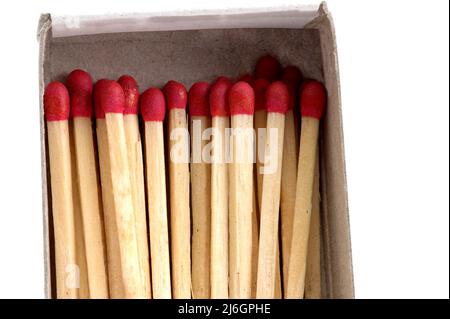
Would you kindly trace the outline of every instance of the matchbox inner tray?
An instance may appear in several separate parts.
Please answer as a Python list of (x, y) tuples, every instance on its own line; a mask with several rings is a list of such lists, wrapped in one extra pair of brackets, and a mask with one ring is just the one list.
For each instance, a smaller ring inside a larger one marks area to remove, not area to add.
[(63, 80), (71, 70), (78, 68), (86, 69), (96, 80), (102, 78), (116, 79), (123, 74), (130, 74), (136, 79), (142, 91), (151, 86), (161, 86), (169, 80), (174, 79), (183, 83), (188, 87), (197, 80), (211, 81), (221, 74), (234, 78), (253, 69), (255, 62), (262, 54), (269, 53), (277, 56), (283, 65), (292, 64), (300, 67), (305, 77), (323, 81), (328, 91), (328, 107), (322, 124), (320, 136), (321, 215), (322, 263), (322, 298), (353, 298), (354, 294), (343, 139), (338, 68), (336, 47), (333, 23), (325, 3), (319, 6), (308, 6), (268, 9), (260, 9), (207, 12), (182, 12), (171, 14), (143, 14), (79, 17), (54, 17), (49, 14), (41, 15), (38, 32), (40, 46), (40, 91), (43, 194), (43, 211), (45, 230), (45, 247), (46, 295), (49, 299), (55, 296), (52, 217), (47, 142), (42, 102), (43, 90), (51, 80)]

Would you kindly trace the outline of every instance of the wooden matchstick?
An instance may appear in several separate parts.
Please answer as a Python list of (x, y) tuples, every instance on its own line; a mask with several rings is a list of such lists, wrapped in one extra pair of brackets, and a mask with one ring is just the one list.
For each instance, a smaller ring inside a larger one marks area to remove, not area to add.
[(191, 162), (190, 166), (191, 180), (192, 231), (192, 297), (196, 299), (205, 299), (210, 298), (210, 259), (211, 219), (211, 166), (208, 159), (203, 159), (203, 151), (205, 147), (209, 142), (203, 138), (203, 132), (207, 129), (211, 127), (211, 121), (209, 105), (209, 91), (210, 85), (206, 82), (196, 82), (191, 87), (189, 91), (188, 99), (190, 123), (191, 149)]
[(317, 152), (320, 120), (324, 112), (326, 101), (326, 91), (322, 84), (316, 81), (310, 81), (303, 86), (300, 98), (300, 104), (302, 120), (300, 143), (300, 150), (298, 164), (298, 172), (292, 237), (289, 260), (286, 298), (303, 298), (304, 294), (306, 263), (312, 205), (314, 174)]
[(186, 114), (187, 93), (185, 87), (181, 84), (174, 81), (169, 81), (164, 87), (163, 91), (166, 97), (167, 106), (169, 111), (168, 123), (169, 129), (169, 157), (170, 195), (170, 220), (172, 271), (172, 293), (174, 298), (179, 299), (187, 299), (191, 298), (191, 249), (190, 244), (191, 238), (190, 209), (189, 198), (190, 200), (189, 155), (189, 138)]
[(143, 164), (142, 145), (139, 127), (138, 111), (139, 107), (139, 93), (137, 84), (134, 78), (128, 75), (123, 75), (117, 81), (122, 87), (125, 97), (125, 106), (123, 118), (125, 131), (129, 169), (135, 217), (140, 263), (140, 267), (145, 293), (147, 299), (151, 298), (150, 260), (149, 255), (147, 224), (147, 218), (145, 196), (145, 188)]
[(210, 267), (211, 289), (211, 298), (216, 299), (224, 299), (228, 298), (228, 210), (228, 166), (226, 163), (226, 129), (229, 128), (229, 109), (227, 95), (232, 82), (225, 78), (220, 78), (211, 86), (209, 99), (212, 118), (212, 127), (213, 131), (212, 142), (211, 183), (211, 256)]
[[(258, 200), (259, 196), (258, 191), (258, 167), (260, 163), (258, 161), (258, 140), (260, 139), (258, 133), (258, 129), (266, 120), (266, 111), (262, 112), (256, 111), (256, 107), (258, 98), (255, 91), (255, 106), (254, 123), (256, 134), (256, 163), (254, 169), (254, 180), (256, 177), (256, 181), (253, 182), (252, 191), (253, 210), (252, 215), (252, 259), (251, 298), (256, 298), (257, 278), (258, 259), (259, 241), (259, 207)], [(242, 75), (237, 80), (246, 82), (254, 87), (255, 81), (255, 77), (251, 74), (247, 73)], [(258, 113), (263, 113), (262, 116)], [(265, 79), (264, 82), (268, 83)]]
[(281, 236), (282, 258), (282, 266), (284, 277), (284, 287), (287, 287), (287, 278), (290, 246), (292, 235), (292, 227), (294, 212), (294, 206), (296, 193), (297, 171), (298, 150), (299, 130), (298, 119), (294, 108), (297, 103), (297, 93), (302, 77), (301, 71), (296, 66), (288, 66), (283, 69), (282, 80), (288, 86), (289, 94), (289, 107), (285, 117), (285, 135), (283, 151), (283, 161), (281, 185)]
[(110, 298), (115, 299), (119, 299), (124, 298), (124, 289), (123, 285), (119, 245), (114, 200), (112, 189), (112, 182), (109, 151), (105, 118), (105, 114), (98, 103), (94, 103), (96, 122), (96, 129), (99, 164), (103, 209), (103, 214), (105, 230), (106, 248), (109, 291)]
[(288, 108), (289, 95), (287, 87), (284, 83), (278, 81), (270, 84), (266, 91), (267, 131), (265, 150), (263, 174), (264, 173), (262, 198), (258, 262), (257, 298), (275, 298), (276, 276), (277, 263), (279, 265), (278, 252), (278, 226), (281, 182), (285, 113)]
[(100, 80), (96, 83), (94, 92), (95, 96), (95, 103), (98, 103), (105, 113), (105, 118), (107, 130), (107, 137), (110, 156), (110, 163), (113, 197), (115, 208), (115, 215), (117, 227), (119, 243), (121, 267), (125, 298), (146, 298), (145, 289), (140, 268), (139, 249), (138, 251), (136, 224), (134, 216), (134, 209), (127, 152), (123, 115), (125, 100), (124, 93), (121, 87), (117, 82), (109, 80)]
[(56, 282), (57, 298), (61, 299), (78, 297), (78, 284), (76, 258), (76, 251), (72, 183), (71, 155), (68, 120), (70, 111), (69, 100), (69, 95), (65, 86), (59, 82), (51, 82), (44, 91), (44, 108), (47, 127), (50, 167), (52, 202), (52, 211), (54, 227)]
[(253, 180), (253, 152), (254, 140), (253, 125), (254, 103), (254, 93), (252, 88), (247, 82), (237, 82), (230, 89), (228, 94), (231, 118), (232, 136), (232, 156), (230, 184), (230, 280), (233, 284), (230, 294), (230, 298), (251, 298), (252, 245)]
[(140, 103), (142, 116), (145, 123), (145, 139), (147, 192), (150, 238), (153, 298), (158, 299), (170, 299), (172, 295), (171, 290), (170, 265), (168, 222), (166, 190), (165, 160), (164, 149), (164, 141), (163, 122), (165, 115), (165, 99), (163, 93), (158, 88), (150, 88), (141, 95)]
[(84, 237), (84, 241), (89, 244), (85, 246), (90, 297), (96, 299), (105, 299), (109, 297), (108, 286), (104, 238), (100, 201), (98, 194), (98, 185), (94, 145), (92, 127), (92, 80), (90, 75), (86, 72), (82, 70), (74, 70), (69, 75), (66, 82), (70, 95), (75, 147), (78, 189), (81, 206), (81, 211)]
[(320, 229), (321, 231), (320, 222), (320, 176), (319, 155), (317, 158), (315, 169), (311, 217), (310, 232), (308, 246), (307, 260), (305, 280), (305, 299), (321, 299), (321, 260), (320, 256), (321, 244)]

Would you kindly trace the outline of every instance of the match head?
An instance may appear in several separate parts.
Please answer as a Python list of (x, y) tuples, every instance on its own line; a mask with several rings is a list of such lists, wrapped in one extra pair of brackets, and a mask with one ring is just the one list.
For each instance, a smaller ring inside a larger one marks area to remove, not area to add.
[(287, 85), (281, 81), (277, 81), (272, 83), (267, 87), (266, 94), (266, 106), (267, 112), (280, 113), (286, 113), (288, 109), (289, 101), (289, 93)]
[(121, 86), (124, 92), (125, 98), (125, 105), (124, 114), (138, 114), (139, 100), (139, 91), (137, 83), (134, 78), (128, 75), (123, 75), (117, 81)]
[(97, 81), (94, 87), (94, 99), (96, 115), (97, 118), (103, 118), (105, 113), (123, 113), (125, 106), (125, 96), (122, 88), (118, 82), (112, 80), (102, 79)]
[(219, 76), (213, 83), (213, 85), (220, 82), (224, 82), (229, 83), (231, 84), (232, 82), (228, 77), (224, 76)]
[(265, 110), (266, 104), (266, 90), (267, 88), (270, 84), (270, 82), (265, 79), (260, 78), (256, 80), (253, 85), (254, 92), (255, 96), (255, 110)]
[(165, 98), (163, 93), (160, 89), (156, 88), (148, 88), (145, 92), (141, 94), (140, 103), (141, 112), (144, 122), (153, 121), (163, 121), (165, 116), (166, 105)]
[(93, 86), (92, 79), (89, 73), (83, 70), (77, 69), (71, 72), (68, 76), (66, 80), (66, 85), (70, 95), (71, 113), (71, 117), (91, 117), (93, 112), (92, 107), (92, 94)]
[(230, 80), (223, 77), (219, 77), (211, 87), (209, 97), (210, 108), (210, 112), (212, 116), (229, 116), (228, 93), (229, 89), (232, 84)]
[(179, 83), (175, 81), (171, 80), (172, 81), (167, 82), (163, 89), (164, 94), (167, 102), (167, 106), (169, 110), (178, 108), (181, 109), (185, 109), (187, 102), (187, 93), (186, 89), (183, 84)]
[(312, 117), (320, 120), (324, 113), (326, 104), (327, 96), (326, 90), (322, 83), (313, 80), (309, 80), (301, 86), (300, 97), (300, 109), (302, 117)]
[(61, 121), (68, 120), (70, 112), (70, 100), (68, 91), (66, 87), (61, 82), (55, 81), (50, 83), (49, 83), (44, 92), (44, 109), (45, 117), (47, 121)]
[(256, 64), (255, 69), (255, 74), (256, 78), (263, 78), (271, 82), (278, 79), (280, 75), (281, 71), (281, 66), (278, 60), (273, 56), (269, 55), (265, 55), (265, 56), (260, 57)]
[(240, 114), (249, 115), (254, 115), (254, 107), (255, 97), (253, 89), (248, 83), (241, 81), (234, 84), (229, 90), (228, 95), (228, 99), (230, 111), (230, 115), (236, 115)]
[(195, 82), (191, 87), (189, 91), (188, 99), (189, 107), (189, 114), (192, 116), (210, 116), (209, 99), (209, 93), (210, 87), (209, 83), (205, 82)]
[(249, 83), (251, 85), (253, 85), (254, 81), (255, 81), (255, 79), (253, 75), (249, 73), (241, 75), (238, 79), (238, 81), (241, 81)]
[(292, 84), (294, 87), (298, 87), (302, 81), (303, 77), (302, 73), (298, 67), (291, 65), (289, 65), (284, 68), (282, 72), (282, 76), (281, 79), (286, 83)]

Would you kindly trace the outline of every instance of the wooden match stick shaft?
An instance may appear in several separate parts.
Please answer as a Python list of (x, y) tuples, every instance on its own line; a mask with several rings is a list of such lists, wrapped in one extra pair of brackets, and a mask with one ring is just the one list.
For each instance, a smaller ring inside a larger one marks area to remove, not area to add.
[(116, 222), (118, 232), (122, 274), (125, 296), (127, 298), (145, 298), (145, 289), (142, 275), (140, 269), (140, 264), (139, 251), (137, 241), (137, 235), (133, 201), (128, 160), (127, 156), (126, 139), (122, 113), (106, 113), (105, 115), (110, 155), (110, 160), (113, 194), (116, 211)]
[(231, 116), (231, 125), (234, 130), (242, 130), (241, 134), (234, 132), (232, 145), (233, 159), (231, 166), (232, 172), (230, 182), (230, 207), (232, 207), (234, 220), (230, 226), (234, 227), (233, 237), (230, 238), (231, 247), (237, 249), (235, 263), (234, 272), (229, 275), (237, 280), (237, 289), (231, 297), (245, 299), (251, 298), (252, 242), (252, 223), (253, 201), (253, 158), (248, 158), (247, 153), (253, 149), (253, 116), (241, 114)]
[(314, 183), (312, 205), (311, 220), (309, 240), (308, 248), (305, 283), (305, 299), (321, 299), (321, 260), (320, 256), (321, 244), (320, 229), (321, 231), (320, 222), (320, 175), (319, 156), (317, 156), (314, 179)]
[(47, 121), (47, 125), (49, 152), (52, 199), (52, 210), (54, 227), (55, 247), (55, 259), (56, 273), (57, 295), (57, 299), (73, 298), (77, 298), (79, 281), (78, 274), (79, 269), (76, 264), (76, 250), (72, 184), (71, 152), (70, 147), (69, 132), (69, 128), (67, 120), (65, 121)]
[(147, 215), (146, 211), (144, 175), (143, 165), (142, 144), (139, 129), (139, 123), (137, 114), (126, 114), (123, 116), (127, 148), (128, 161), (129, 167), (131, 187), (135, 216), (137, 241), (139, 253), (140, 267), (146, 299), (151, 298), (150, 258), (149, 255), (147, 226)]
[(104, 117), (96, 120), (97, 143), (98, 147), (99, 163), (101, 182), (102, 196), (103, 210), (105, 225), (105, 234), (107, 253), (108, 277), (110, 297), (113, 299), (119, 299), (124, 298), (124, 291), (120, 258), (120, 250), (119, 246), (117, 224), (116, 222), (114, 201), (112, 189), (111, 171), (107, 136), (106, 123)]
[(303, 298), (304, 292), (307, 253), (312, 205), (312, 198), (314, 179), (314, 174), (316, 159), (319, 130), (319, 120), (312, 117), (303, 117), (300, 141), (300, 152), (298, 164), (298, 171), (293, 229), (289, 260), (287, 289), (286, 298)]
[(98, 193), (98, 184), (94, 148), (91, 119), (86, 117), (74, 117), (73, 122), (77, 169), (78, 177), (77, 179), (81, 205), (82, 223), (84, 230), (84, 240), (87, 244), (85, 248), (86, 254), (90, 297), (96, 299), (101, 299), (108, 298), (108, 287), (106, 267), (106, 261), (103, 231), (103, 227), (100, 204)]
[[(189, 200), (190, 195), (189, 178), (189, 150), (189, 140), (185, 134), (176, 139), (169, 138), (170, 157), (169, 162), (170, 188), (170, 204), (171, 212), (170, 216), (171, 234), (172, 279), (172, 286), (173, 297), (177, 299), (187, 299), (191, 298), (191, 249), (190, 245), (191, 237), (190, 211)], [(178, 128), (188, 131), (185, 109), (178, 109), (174, 108), (169, 111), (169, 135)], [(183, 162), (175, 162), (173, 157), (178, 155), (171, 152), (177, 148), (177, 144), (185, 153), (180, 155)], [(186, 159), (183, 155), (188, 155)]]
[(191, 116), (191, 134), (193, 161), (190, 166), (191, 174), (191, 194), (192, 216), (193, 229), (192, 238), (192, 275), (192, 297), (198, 299), (205, 299), (210, 297), (210, 261), (211, 219), (211, 165), (203, 161), (202, 152), (208, 141), (202, 139), (202, 134), (204, 130), (211, 127), (211, 119), (207, 116)]
[(256, 298), (257, 288), (257, 281), (258, 263), (259, 241), (259, 215), (257, 201), (257, 187), (254, 181), (252, 186), (253, 190), (252, 202), (253, 206), (252, 217), (252, 266), (251, 277), (252, 275), (251, 282), (251, 297), (252, 299)]
[[(285, 118), (284, 114), (268, 112), (267, 121), (267, 136), (265, 149), (266, 154), (264, 158), (269, 159), (269, 152), (276, 152), (276, 171), (264, 174), (263, 185), (263, 193), (261, 209), (260, 240), (258, 260), (258, 273), (257, 298), (275, 298), (276, 266), (280, 262), (277, 258), (278, 234), (279, 205), (280, 201), (281, 177), (283, 150), (284, 126)], [(271, 137), (272, 133), (277, 135), (276, 145), (272, 144)]]
[(147, 190), (148, 202), (149, 222), (151, 253), (153, 298), (158, 299), (171, 299), (171, 294), (170, 264), (169, 245), (168, 222), (166, 195), (166, 185), (163, 126), (162, 122), (158, 121), (146, 121), (145, 127)]
[(228, 298), (228, 176), (228, 166), (225, 161), (226, 141), (226, 130), (229, 126), (229, 120), (228, 116), (218, 117), (212, 117), (212, 126), (216, 131), (216, 135), (214, 135), (212, 140), (213, 160), (211, 167), (211, 264), (210, 268), (211, 274), (211, 298), (215, 298), (224, 299)]
[(71, 158), (72, 182), (74, 218), (75, 231), (76, 251), (76, 257), (78, 269), (78, 299), (89, 299), (90, 297), (89, 289), (88, 272), (86, 249), (84, 230), (84, 225), (82, 215), (82, 209), (79, 184), (79, 177), (77, 171), (76, 146), (75, 142), (74, 125), (73, 121), (69, 121), (70, 146), (71, 150)]
[(255, 110), (254, 120), (255, 124), (256, 139), (257, 137), (256, 144), (256, 177), (257, 183), (256, 187), (257, 191), (258, 206), (261, 210), (262, 197), (263, 183), (263, 175), (260, 171), (261, 166), (263, 166), (264, 156), (264, 149), (265, 143), (264, 138), (267, 134), (264, 134), (266, 128), (267, 120), (267, 112), (265, 109)]
[(289, 256), (291, 244), (294, 210), (296, 192), (297, 172), (298, 148), (298, 134), (296, 134), (294, 114), (292, 109), (285, 114), (285, 134), (283, 150), (283, 159), (281, 183), (281, 233), (282, 255), (282, 259), (284, 279), (284, 287), (287, 287), (287, 276), (288, 272)]

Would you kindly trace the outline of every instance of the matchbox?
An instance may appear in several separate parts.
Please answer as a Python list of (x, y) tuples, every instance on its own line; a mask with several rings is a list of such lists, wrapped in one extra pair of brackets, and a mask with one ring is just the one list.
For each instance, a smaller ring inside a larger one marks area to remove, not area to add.
[(175, 79), (188, 87), (198, 81), (212, 81), (220, 75), (235, 78), (253, 70), (254, 63), (262, 54), (269, 53), (277, 56), (283, 65), (297, 65), (305, 77), (323, 82), (327, 90), (327, 105), (320, 132), (321, 253), (322, 298), (354, 298), (354, 293), (343, 136), (339, 77), (335, 35), (332, 19), (325, 2), (319, 6), (302, 6), (267, 9), (242, 9), (219, 11), (211, 11), (72, 17), (55, 17), (49, 14), (42, 15), (39, 24), (40, 61), (39, 68), (43, 206), (45, 251), (45, 291), (48, 298), (55, 297), (54, 247), (47, 137), (43, 106), (43, 94), (45, 86), (53, 80), (62, 80), (74, 69), (84, 69), (89, 71), (95, 81), (102, 78), (116, 79), (125, 74), (133, 75), (143, 93), (149, 87), (162, 87), (168, 80)]

